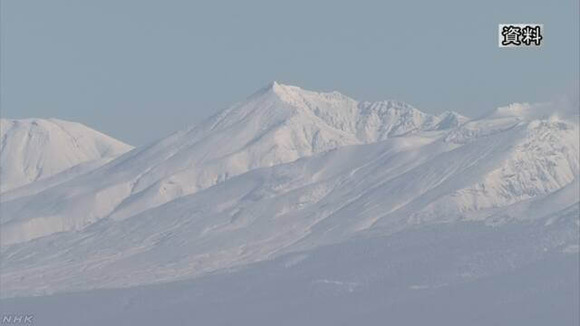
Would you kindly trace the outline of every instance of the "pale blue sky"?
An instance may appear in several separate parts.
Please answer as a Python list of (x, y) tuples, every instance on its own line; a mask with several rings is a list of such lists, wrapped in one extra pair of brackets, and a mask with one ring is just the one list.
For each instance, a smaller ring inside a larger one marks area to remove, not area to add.
[[(316, 90), (337, 90), (360, 100), (399, 99), (428, 112), (439, 112), (452, 109), (474, 117), (494, 107), (516, 101), (543, 101), (558, 96), (577, 84), (579, 77), (579, 0), (542, 1), (538, 0), (444, 1), (327, 1), (305, 0), (282, 1), (80, 0), (1, 0), (1, 115), (8, 118), (53, 117), (79, 121), (134, 145), (141, 145), (200, 120), (249, 95), (272, 80)], [(497, 44), (497, 24), (531, 22), (545, 24), (544, 45), (541, 49), (498, 49)]]

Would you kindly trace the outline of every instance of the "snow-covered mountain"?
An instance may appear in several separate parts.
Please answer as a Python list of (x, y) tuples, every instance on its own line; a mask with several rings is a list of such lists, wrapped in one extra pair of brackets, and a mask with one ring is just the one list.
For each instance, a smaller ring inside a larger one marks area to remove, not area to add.
[[(374, 103), (364, 102), (360, 103), (339, 93), (318, 93), (274, 82), (242, 102), (231, 107), (200, 124), (176, 133), (149, 146), (134, 151), (90, 174), (73, 180), (59, 188), (51, 188), (48, 192), (19, 201), (16, 210), (11, 214), (10, 225), (5, 227), (4, 243), (26, 240), (51, 233), (81, 228), (102, 218), (124, 219), (178, 198), (207, 188), (250, 170), (294, 161), (300, 158), (342, 147), (380, 141), (394, 136), (409, 135), (422, 131), (442, 132), (442, 122), (449, 128), (466, 119), (456, 114), (456, 123), (449, 123), (448, 119), (424, 113), (404, 103), (388, 101)], [(40, 210), (41, 216), (30, 212), (39, 206), (53, 208)], [(52, 205), (56, 199), (61, 205)], [(81, 211), (86, 213), (79, 217)]]
[[(579, 197), (579, 130), (577, 108), (564, 115), (558, 106), (518, 104), (500, 108), (472, 121), (452, 111), (432, 116), (399, 101), (359, 102), (338, 93), (319, 93), (274, 83), (198, 125), (182, 130), (148, 146), (136, 149), (100, 167), (56, 183), (38, 181), (21, 189), (34, 188), (2, 199), (1, 295), (5, 297), (133, 286), (195, 278), (234, 269), (301, 252), (309, 252), (370, 237), (388, 238), (397, 234), (441, 224), (470, 228), (469, 223), (502, 229), (503, 234), (520, 232), (509, 228), (511, 224), (523, 229), (532, 224), (534, 235), (546, 228), (554, 231), (533, 249), (578, 255)], [(518, 268), (544, 256), (531, 256), (516, 239), (501, 251), (524, 253), (510, 261)], [(492, 264), (478, 269), (475, 278), (499, 272)], [(453, 275), (453, 282), (462, 282), (463, 276)], [(478, 252), (479, 257), (491, 257), (487, 252)], [(449, 226), (449, 237), (455, 237), (453, 227)]]
[(1, 192), (5, 192), (19, 187), (57, 174), (80, 164), (99, 160), (103, 163), (130, 150), (132, 147), (117, 140), (78, 123), (54, 119), (0, 119), (0, 167)]

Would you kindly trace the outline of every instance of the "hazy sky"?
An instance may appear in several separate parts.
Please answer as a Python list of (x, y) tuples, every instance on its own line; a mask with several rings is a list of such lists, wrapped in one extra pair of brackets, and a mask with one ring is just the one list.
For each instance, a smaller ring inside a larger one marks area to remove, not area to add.
[[(202, 119), (249, 95), (272, 80), (314, 90), (337, 90), (360, 100), (399, 99), (428, 112), (440, 112), (451, 108), (473, 117), (494, 107), (516, 101), (540, 101), (552, 99), (577, 84), (579, 77), (579, 0), (542, 1), (538, 0), (446, 1), (338, 1), (294, 0), (279, 1), (77, 0), (1, 0), (1, 114), (5, 118), (52, 117), (79, 121), (134, 145), (141, 145)], [(539, 49), (498, 49), (497, 44), (497, 24), (522, 22), (544, 23), (544, 46)]]

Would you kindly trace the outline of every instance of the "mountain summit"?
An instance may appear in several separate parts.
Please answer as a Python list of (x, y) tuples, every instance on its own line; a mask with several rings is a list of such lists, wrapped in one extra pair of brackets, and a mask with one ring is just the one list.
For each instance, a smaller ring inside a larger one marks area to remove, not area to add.
[(7, 119), (0, 119), (0, 136), (1, 140), (0, 155), (0, 179), (2, 180), (1, 193), (53, 175), (80, 164), (102, 159), (110, 159), (128, 151), (133, 147), (78, 123), (54, 119), (25, 119), (21, 120)]

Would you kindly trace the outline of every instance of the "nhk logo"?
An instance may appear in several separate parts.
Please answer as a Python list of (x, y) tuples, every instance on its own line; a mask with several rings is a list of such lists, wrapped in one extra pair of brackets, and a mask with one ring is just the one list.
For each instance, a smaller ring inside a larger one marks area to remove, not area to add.
[(29, 325), (33, 324), (34, 315), (16, 314), (4, 314), (6, 315), (2, 315), (1, 322), (2, 325)]

